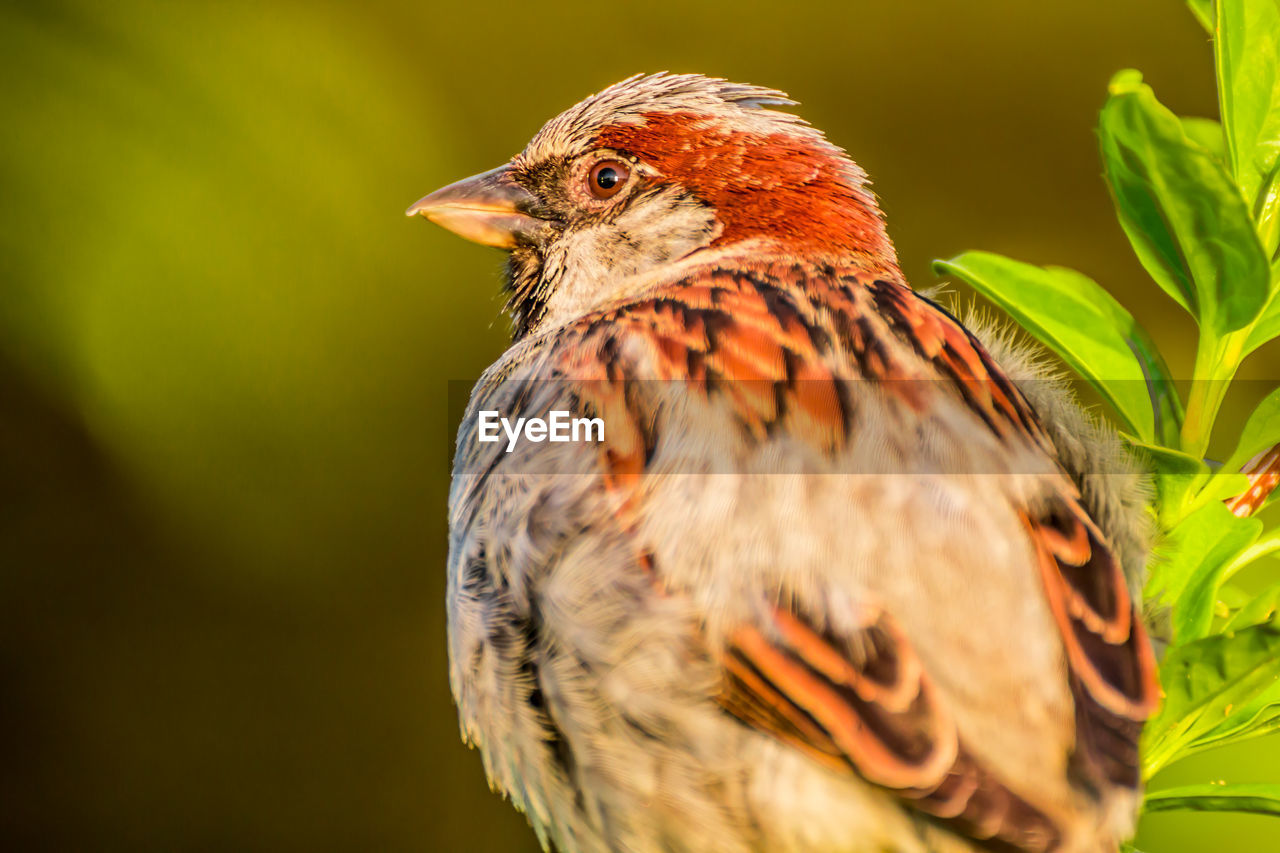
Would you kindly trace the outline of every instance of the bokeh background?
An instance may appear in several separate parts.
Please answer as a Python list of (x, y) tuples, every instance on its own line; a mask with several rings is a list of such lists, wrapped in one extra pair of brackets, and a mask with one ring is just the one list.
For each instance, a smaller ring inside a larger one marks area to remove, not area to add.
[[(401, 214), (427, 190), (506, 160), (552, 115), (600, 87), (640, 70), (696, 71), (780, 87), (873, 174), (910, 279), (931, 286), (930, 259), (977, 247), (1084, 270), (1114, 290), (1157, 335), (1184, 376), (1191, 360), (1191, 323), (1145, 279), (1114, 222), (1095, 151), (1093, 124), (1112, 71), (1139, 66), (1165, 102), (1184, 114), (1215, 115), (1210, 44), (1177, 0), (757, 3), (651, 3), (185, 2), (10, 0), (0, 10), (0, 266), (0, 846), (5, 849), (535, 851), (523, 819), (486, 789), (478, 757), (460, 745), (447, 686), (443, 612), (449, 380), (473, 378), (503, 350), (507, 325), (498, 315), (501, 256)], [(1157, 815), (1144, 822), (1138, 844), (1150, 853), (1280, 849), (1280, 821), (1248, 816)], [(1274, 737), (1169, 769), (1157, 782), (1275, 779), (1280, 746)], [(1279, 371), (1274, 346), (1247, 365), (1246, 376), (1273, 383)]]

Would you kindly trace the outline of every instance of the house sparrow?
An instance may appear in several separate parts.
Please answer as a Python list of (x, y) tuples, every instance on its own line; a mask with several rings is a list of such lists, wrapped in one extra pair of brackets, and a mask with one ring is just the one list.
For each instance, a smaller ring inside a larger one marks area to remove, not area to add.
[[(1153, 656), (1132, 599), (1147, 547), (1143, 484), (1113, 436), (1087, 418), (1060, 385), (997, 334), (985, 344), (947, 311), (906, 286), (865, 173), (811, 125), (771, 107), (794, 104), (782, 92), (693, 75), (660, 74), (626, 79), (553, 118), (510, 163), (431, 193), (408, 209), (473, 241), (506, 249), (514, 344), (478, 381), (459, 431), (450, 500), (448, 578), (450, 673), (464, 738), (479, 748), (490, 780), (526, 814), (543, 845), (565, 851), (1113, 851), (1132, 831), (1139, 797), (1138, 736), (1158, 697)], [(554, 441), (528, 426), (557, 412), (603, 422), (603, 440)], [(493, 440), (497, 416), (516, 424), (512, 440)]]

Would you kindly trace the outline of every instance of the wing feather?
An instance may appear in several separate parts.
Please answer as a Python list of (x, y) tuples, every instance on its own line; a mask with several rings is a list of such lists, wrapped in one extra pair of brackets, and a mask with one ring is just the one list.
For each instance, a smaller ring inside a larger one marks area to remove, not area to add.
[[(776, 716), (743, 718), (814, 756), (827, 766), (843, 765), (868, 781), (897, 793), (904, 801), (970, 837), (1020, 851), (1050, 851), (1061, 841), (1061, 832), (1052, 820), (987, 772), (967, 752), (911, 645), (888, 612), (868, 607), (868, 620), (854, 636), (840, 638), (820, 633), (796, 614), (780, 608), (765, 628), (745, 627), (736, 632), (726, 656), (729, 678), (720, 701), (729, 711), (766, 703), (776, 711)], [(799, 720), (803, 724), (788, 728), (777, 725), (779, 720)]]

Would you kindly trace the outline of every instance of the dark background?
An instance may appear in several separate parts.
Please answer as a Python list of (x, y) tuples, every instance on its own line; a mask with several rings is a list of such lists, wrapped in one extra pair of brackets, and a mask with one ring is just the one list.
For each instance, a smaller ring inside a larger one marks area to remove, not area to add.
[[(505, 346), (498, 293), (502, 258), (401, 213), (430, 189), (506, 160), (551, 116), (596, 89), (638, 71), (695, 71), (784, 88), (804, 103), (800, 110), (873, 174), (909, 278), (929, 287), (929, 260), (975, 247), (1082, 269), (1115, 291), (1164, 344), (1179, 375), (1190, 372), (1192, 324), (1143, 275), (1112, 216), (1091, 131), (1112, 71), (1136, 66), (1180, 114), (1215, 115), (1210, 44), (1176, 0), (756, 3), (218, 3), (122, 3), (10, 2), (0, 10), (0, 188), (0, 824), (6, 849), (534, 851), (524, 820), (486, 789), (478, 757), (460, 744), (446, 681), (443, 605), (449, 380), (474, 378)], [(1280, 832), (1269, 818), (1160, 814), (1145, 821), (1139, 843), (1148, 852), (1273, 849)], [(1170, 769), (1157, 782), (1273, 779), (1280, 743), (1275, 736)], [(1248, 362), (1245, 377), (1275, 381), (1275, 347)]]

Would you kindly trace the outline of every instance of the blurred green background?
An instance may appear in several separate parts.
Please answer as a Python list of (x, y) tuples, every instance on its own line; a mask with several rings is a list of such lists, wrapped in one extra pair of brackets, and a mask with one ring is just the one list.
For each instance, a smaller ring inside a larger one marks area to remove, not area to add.
[[(696, 71), (783, 88), (874, 176), (909, 278), (930, 286), (929, 260), (974, 247), (1080, 268), (1115, 290), (1170, 350), (1176, 371), (1189, 373), (1191, 322), (1146, 280), (1113, 220), (1091, 132), (1111, 72), (1139, 66), (1164, 101), (1183, 114), (1215, 115), (1210, 44), (1177, 0), (755, 3), (439, 3), (9, 2), (0, 10), (0, 71), (3, 75), (0, 346), (0, 846), (6, 849), (531, 851), (537, 848), (521, 817), (487, 790), (478, 758), (460, 744), (447, 687), (443, 614), (449, 380), (473, 378), (503, 350), (507, 326), (498, 316), (501, 256), (401, 215), (425, 191), (506, 160), (552, 115), (600, 87), (639, 70)], [(1280, 822), (1260, 817), (1156, 815), (1145, 822), (1138, 844), (1150, 852), (1277, 849)], [(1275, 737), (1172, 768), (1158, 782), (1274, 779), (1280, 750)], [(1274, 346), (1247, 366), (1246, 377), (1275, 381)]]

